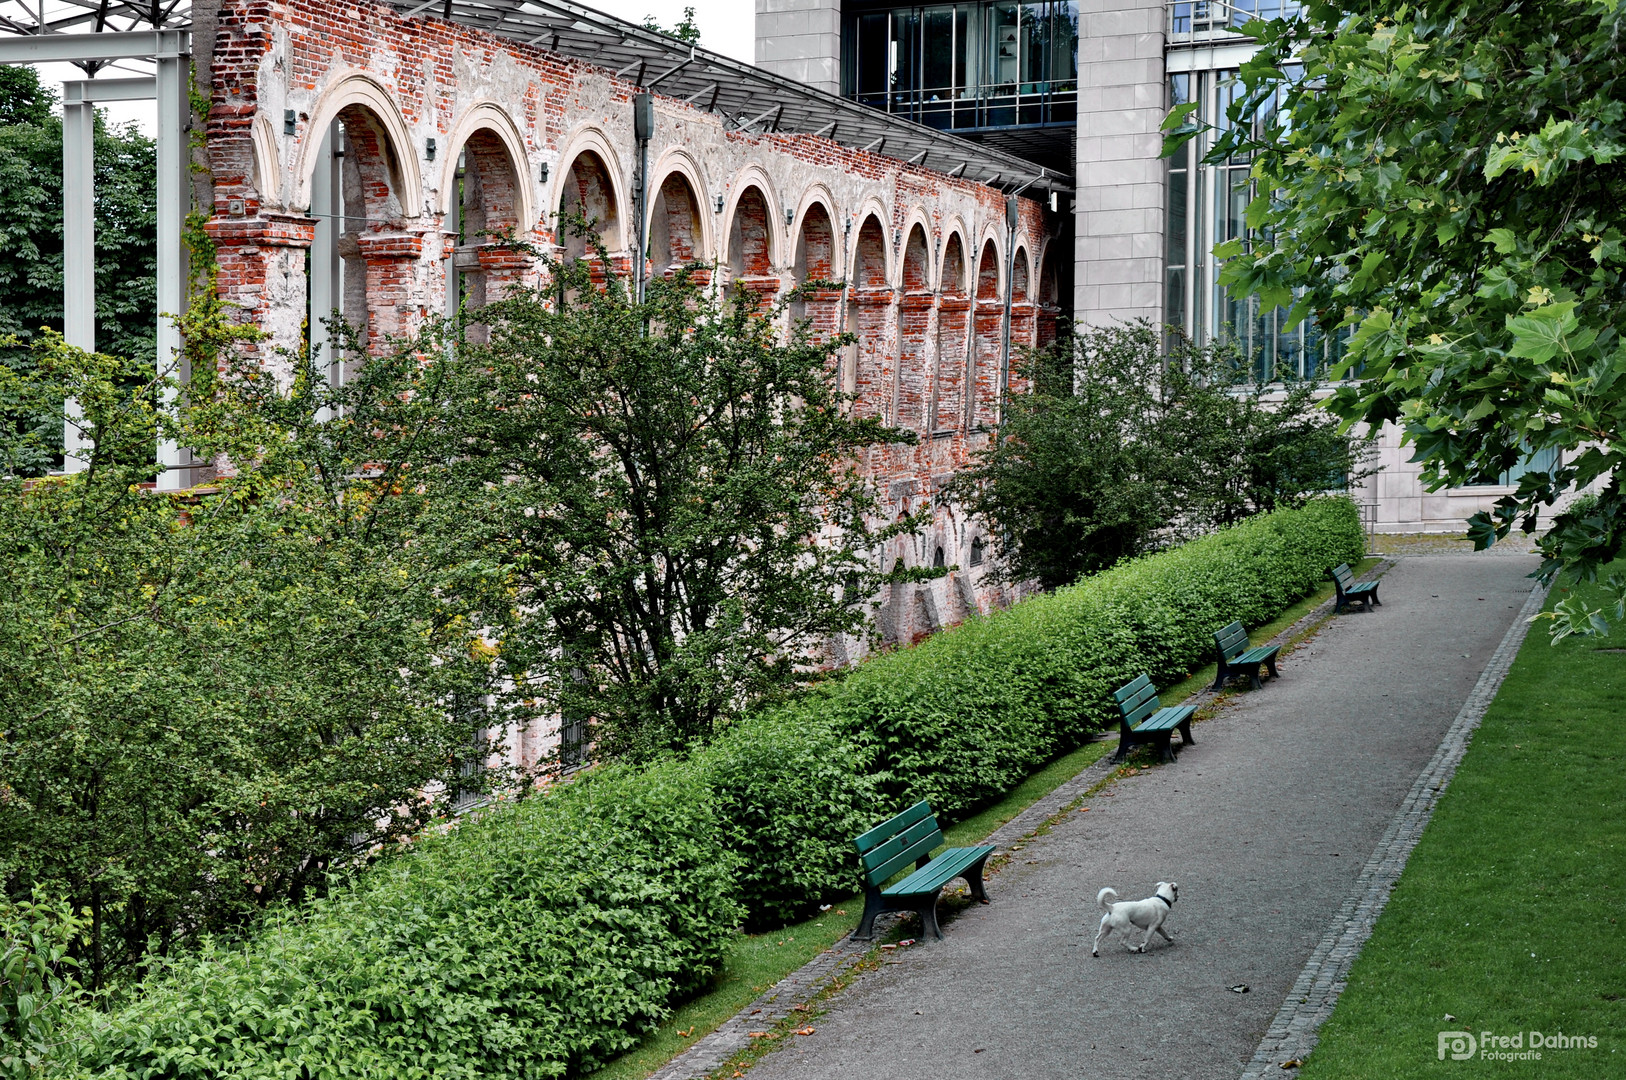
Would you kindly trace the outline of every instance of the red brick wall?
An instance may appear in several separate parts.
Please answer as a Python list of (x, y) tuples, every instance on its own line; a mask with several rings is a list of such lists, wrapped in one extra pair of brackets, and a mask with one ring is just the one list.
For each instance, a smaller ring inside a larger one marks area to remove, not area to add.
[[(581, 60), (432, 18), (405, 19), (379, 3), (318, 0), (223, 0), (206, 77), (210, 103), (205, 130), (224, 298), (270, 334), (256, 352), (273, 365), (277, 346), (297, 346), (305, 316), (304, 261), (313, 237), (307, 171), (331, 86), (364, 73), (381, 95), (339, 114), (351, 139), (360, 202), (351, 258), (363, 260), (371, 336), (408, 332), (429, 312), (443, 310), (455, 234), (447, 236), (445, 179), (459, 149), (478, 178), (479, 204), (466, 210), (488, 229), (513, 227), (539, 248), (559, 244), (555, 216), (563, 204), (594, 216), (616, 267), (627, 269), (632, 182), (631, 84)], [(768, 302), (807, 277), (849, 278), (849, 287), (800, 298), (796, 311), (824, 335), (851, 328), (860, 338), (852, 374), (860, 411), (918, 429), (921, 443), (873, 450), (862, 461), (893, 518), (904, 505), (932, 504), (937, 490), (984, 442), (995, 417), (1004, 295), (1005, 198), (999, 190), (805, 134), (741, 134), (700, 108), (659, 96), (651, 162), (678, 153), (689, 155), (694, 181), (671, 173), (651, 199), (651, 268), (716, 261)], [(948, 580), (901, 590), (893, 610), (903, 639), (922, 631), (914, 622), (948, 620), (1006, 595), (967, 568)], [(882, 559), (929, 566), (941, 545), (947, 563), (966, 566), (977, 529), (952, 507), (939, 507), (927, 536), (895, 544)], [(488, 286), (536, 282), (537, 267), (515, 253), (490, 249), (460, 263)], [(1013, 310), (1013, 345), (1052, 334), (1048, 295)], [(1038, 202), (1022, 200), (1017, 234), (1026, 251), (1040, 248), (1051, 225)], [(512, 123), (507, 143), (491, 132), (464, 137), (463, 121), (475, 107), (496, 108)], [(256, 160), (255, 125), (276, 147), (274, 161)], [(795, 227), (775, 207), (805, 207)], [(284, 109), (294, 112), (294, 134), (284, 135)]]

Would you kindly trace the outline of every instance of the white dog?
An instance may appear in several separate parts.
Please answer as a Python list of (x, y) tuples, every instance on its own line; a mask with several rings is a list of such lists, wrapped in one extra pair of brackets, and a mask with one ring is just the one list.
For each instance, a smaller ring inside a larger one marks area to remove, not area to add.
[(1162, 926), (1178, 897), (1178, 884), (1173, 882), (1159, 882), (1152, 897), (1136, 901), (1118, 901), (1116, 891), (1110, 887), (1102, 888), (1097, 897), (1098, 906), (1105, 912), (1092, 951), (1092, 956), (1099, 956), (1099, 947), (1110, 931), (1115, 930), (1127, 935), (1132, 926), (1146, 930), (1145, 936), (1139, 945), (1128, 945), (1129, 951), (1143, 953), (1154, 932), (1172, 944), (1172, 939)]

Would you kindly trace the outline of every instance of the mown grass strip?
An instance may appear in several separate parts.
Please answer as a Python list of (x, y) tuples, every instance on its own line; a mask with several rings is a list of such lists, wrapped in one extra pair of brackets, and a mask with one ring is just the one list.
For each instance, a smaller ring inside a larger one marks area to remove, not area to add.
[[(1618, 629), (1607, 639), (1571, 639), (1554, 647), (1540, 622), (1528, 636), (1354, 967), (1347, 988), (1301, 1073), (1306, 1080), (1402, 1080), (1466, 1069), (1592, 1080), (1626, 1073), (1626, 868), (1626, 654), (1626, 630)], [(1472, 1036), (1474, 1061), (1441, 1060), (1442, 1031)], [(1487, 1032), (1520, 1045), (1491, 1045), (1490, 1054), (1540, 1053), (1539, 1060), (1481, 1058)], [(1597, 1039), (1597, 1046), (1545, 1046), (1559, 1035)], [(1556, 588), (1548, 604), (1566, 595)], [(1531, 1046), (1533, 1031), (1545, 1045)]]

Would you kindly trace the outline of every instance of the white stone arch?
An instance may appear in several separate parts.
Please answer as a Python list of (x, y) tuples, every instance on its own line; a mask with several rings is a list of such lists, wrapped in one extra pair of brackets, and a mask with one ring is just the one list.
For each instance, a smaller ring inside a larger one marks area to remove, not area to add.
[(479, 101), (464, 112), (452, 129), (440, 167), (439, 188), (441, 214), (449, 214), (456, 186), (454, 180), (458, 158), (469, 138), (482, 129), (491, 131), (506, 149), (515, 175), (517, 189), (516, 196), (520, 233), (528, 233), (537, 226), (539, 210), (530, 177), (530, 167), (524, 138), (510, 114), (495, 101)]
[[(673, 173), (679, 174), (688, 182), (696, 199), (702, 256), (701, 261), (710, 262), (719, 257), (715, 214), (711, 212), (709, 191), (701, 164), (689, 150), (681, 146), (672, 146), (664, 150), (651, 166), (650, 173), (653, 182), (648, 189), (651, 206), (657, 193)], [(653, 218), (645, 223), (644, 244), (648, 247)]]
[(839, 278), (841, 268), (846, 265), (846, 249), (849, 245), (850, 237), (844, 236), (836, 200), (826, 185), (820, 181), (808, 186), (801, 195), (792, 220), (787, 229), (788, 241), (787, 251), (789, 263), (794, 263), (796, 247), (807, 215), (815, 205), (821, 206), (829, 219), (832, 231), (832, 272)]
[(268, 117), (261, 113), (255, 117), (251, 130), (251, 145), (254, 169), (253, 185), (260, 198), (263, 207), (279, 207), (283, 205), (280, 179), (283, 175), (276, 135)]
[(944, 263), (952, 240), (958, 238), (961, 251), (962, 265), (960, 285), (961, 295), (974, 296), (972, 284), (975, 268), (975, 261), (979, 253), (971, 244), (968, 238), (970, 233), (961, 217), (956, 214), (948, 217), (941, 229), (942, 240), (934, 256), (934, 277), (937, 292), (942, 293), (946, 291), (947, 283), (944, 278), (945, 267)]
[(767, 213), (768, 260), (772, 273), (779, 273), (785, 267), (787, 246), (786, 232), (776, 188), (763, 168), (755, 163), (743, 167), (731, 181), (718, 238), (717, 258), (720, 264), (728, 265), (730, 260), (729, 248), (740, 200), (748, 188), (755, 187), (761, 190)]
[(1033, 252), (1029, 239), (1025, 233), (1018, 233), (1015, 239), (1015, 258), (1012, 263), (1012, 270), (1016, 275), (1015, 279), (1025, 282), (1025, 296), (1018, 298), (1012, 293), (1012, 302), (1029, 303), (1033, 302), (1036, 282), (1032, 256)]
[(896, 281), (898, 260), (887, 231), (892, 218), (890, 209), (877, 197), (871, 196), (863, 201), (854, 211), (851, 217), (851, 230), (845, 241), (846, 279), (856, 288), (858, 245), (860, 233), (868, 219), (875, 218), (881, 229), (883, 241), (882, 248), (885, 265), (884, 278), (889, 284)]
[(978, 237), (975, 248), (968, 253), (971, 263), (968, 273), (971, 286), (971, 296), (977, 297), (983, 253), (989, 243), (993, 244), (995, 252), (996, 295), (1002, 302), (1005, 295), (1006, 263), (1006, 252), (1003, 228), (989, 222)]
[(925, 247), (925, 286), (928, 291), (936, 291), (938, 269), (936, 265), (938, 254), (934, 249), (934, 231), (930, 220), (923, 207), (916, 205), (908, 210), (902, 223), (899, 242), (896, 251), (896, 277), (893, 285), (901, 294), (905, 289), (903, 278), (908, 243), (914, 230), (918, 225), (923, 235)]
[(596, 125), (584, 124), (579, 125), (562, 141), (557, 166), (550, 170), (545, 207), (550, 218), (557, 216), (565, 182), (577, 160), (584, 151), (591, 151), (603, 162), (616, 208), (616, 220), (611, 255), (629, 251), (629, 229), (627, 222), (632, 210), (628, 197), (628, 185), (621, 160), (612, 143)]
[(391, 146), (401, 188), (397, 194), (405, 218), (417, 218), (422, 214), (423, 184), (416, 150), (409, 128), (392, 95), (368, 73), (350, 72), (331, 82), (315, 103), (299, 143), (295, 164), (295, 183), (293, 205), (306, 208), (311, 203), (311, 186), (317, 155), (326, 132), (342, 110), (352, 105), (363, 106), (378, 119)]

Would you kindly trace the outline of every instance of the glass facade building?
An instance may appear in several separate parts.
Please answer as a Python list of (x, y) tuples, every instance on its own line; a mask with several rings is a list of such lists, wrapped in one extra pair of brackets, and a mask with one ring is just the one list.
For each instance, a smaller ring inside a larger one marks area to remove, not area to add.
[[(1165, 323), (1182, 328), (1196, 343), (1229, 342), (1236, 345), (1246, 369), (1243, 377), (1265, 381), (1322, 376), (1339, 355), (1343, 335), (1328, 336), (1309, 318), (1289, 329), (1286, 308), (1263, 308), (1256, 297), (1234, 299), (1218, 281), (1222, 262), (1213, 253), (1215, 246), (1240, 238), (1246, 245), (1253, 237), (1246, 224), (1246, 210), (1256, 193), (1249, 156), (1239, 154), (1216, 164), (1203, 161), (1217, 137), (1231, 125), (1226, 112), (1240, 92), (1235, 70), (1200, 70), (1170, 74), (1168, 82), (1169, 107), (1195, 102), (1202, 132), (1169, 160), (1165, 250)], [(1267, 106), (1257, 123), (1273, 119), (1274, 106)]]
[(936, 128), (969, 131), (1045, 125), (1072, 125), (1077, 119), (1078, 6), (1069, 0), (1038, 3), (981, 2), (929, 6), (857, 5), (843, 9), (842, 92), (874, 108), (900, 114)]

